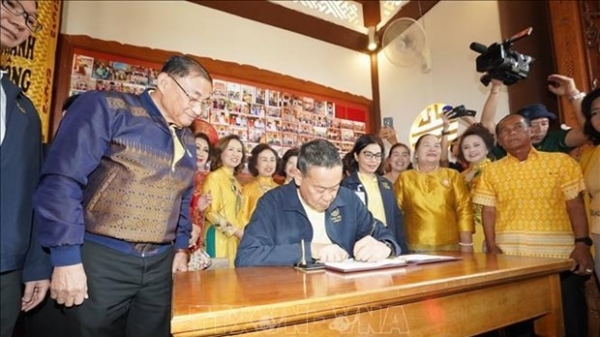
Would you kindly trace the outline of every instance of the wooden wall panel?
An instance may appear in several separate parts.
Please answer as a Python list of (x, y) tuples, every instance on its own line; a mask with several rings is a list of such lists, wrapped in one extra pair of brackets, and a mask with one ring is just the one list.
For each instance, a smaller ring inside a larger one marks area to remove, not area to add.
[(596, 88), (600, 87), (600, 1), (586, 0), (588, 1), (579, 1), (580, 7), (582, 12), (583, 26), (583, 33), (585, 38), (588, 69), (589, 79), (589, 83), (592, 87)]
[(531, 69), (528, 78), (508, 87), (510, 113), (515, 113), (518, 109), (530, 104), (540, 103), (545, 104), (550, 111), (557, 111), (558, 105), (555, 95), (547, 91), (547, 77), (554, 72), (551, 37), (549, 27), (548, 5), (546, 1), (498, 1), (498, 5), (502, 37), (506, 39), (529, 26), (533, 27), (532, 35), (514, 43), (514, 49), (521, 53), (532, 56), (536, 59), (531, 65)]
[[(596, 46), (595, 53), (587, 48), (585, 39), (583, 33), (581, 1), (548, 1), (551, 20), (551, 29), (554, 47), (553, 49), (557, 72), (573, 78), (579, 89), (586, 92), (590, 90), (592, 81), (591, 80), (592, 71), (590, 54), (595, 54), (595, 62), (598, 63), (598, 46)], [(559, 113), (563, 122), (570, 125), (576, 125), (577, 121), (571, 110), (569, 100), (563, 99), (560, 103)], [(597, 75), (600, 69), (596, 69)]]

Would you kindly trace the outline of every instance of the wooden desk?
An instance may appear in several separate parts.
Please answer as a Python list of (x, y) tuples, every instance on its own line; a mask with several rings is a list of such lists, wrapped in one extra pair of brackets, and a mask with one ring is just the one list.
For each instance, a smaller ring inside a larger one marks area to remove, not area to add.
[(561, 336), (564, 329), (561, 308), (560, 287), (558, 273), (569, 269), (573, 263), (567, 260), (477, 254), (465, 256), (459, 261), (387, 270), (361, 275), (346, 275), (330, 272), (305, 274), (290, 267), (227, 269), (176, 274), (174, 288), (172, 329), (173, 336), (216, 336), (232, 334), (247, 336), (340, 336), (370, 336), (380, 334), (391, 336), (467, 336), (487, 331), (527, 319), (536, 318), (536, 332), (543, 336)]

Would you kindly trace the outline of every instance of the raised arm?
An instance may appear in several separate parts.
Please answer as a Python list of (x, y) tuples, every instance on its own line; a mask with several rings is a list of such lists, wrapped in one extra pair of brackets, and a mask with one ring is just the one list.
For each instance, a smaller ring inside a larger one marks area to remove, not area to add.
[(588, 137), (583, 131), (583, 127), (585, 123), (585, 118), (581, 110), (581, 103), (585, 95), (578, 90), (572, 78), (558, 74), (553, 74), (548, 77), (548, 88), (551, 92), (558, 96), (569, 100), (573, 114), (574, 114), (577, 121), (577, 125), (571, 127), (565, 138), (565, 145), (572, 148), (580, 146), (584, 144), (588, 141)]
[(500, 89), (503, 84), (501, 80), (492, 79), (491, 82), (492, 85), (487, 98), (484, 104), (481, 115), (481, 123), (495, 136), (495, 121), (500, 93)]
[(441, 147), (440, 166), (445, 167), (449, 167), (450, 162), (448, 153), (449, 151), (448, 141), (448, 137), (450, 133), (449, 129), (450, 127), (450, 120), (447, 113), (442, 113), (442, 119), (443, 123), (441, 135)]
[(398, 143), (396, 132), (393, 128), (387, 127), (382, 127), (379, 133), (379, 137), (383, 140), (385, 140), (391, 144), (389, 145), (394, 145)]
[(579, 90), (578, 90), (573, 79), (563, 75), (557, 74), (548, 75), (548, 90), (558, 96), (569, 100), (572, 109), (578, 123), (579, 127), (583, 128), (585, 122), (585, 118), (582, 113), (581, 108), (581, 102), (586, 95)]

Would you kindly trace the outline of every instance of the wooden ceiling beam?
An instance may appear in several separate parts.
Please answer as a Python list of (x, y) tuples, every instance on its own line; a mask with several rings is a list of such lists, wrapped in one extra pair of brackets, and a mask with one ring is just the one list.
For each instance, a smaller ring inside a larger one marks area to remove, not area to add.
[(368, 28), (368, 27), (372, 27), (377, 26), (381, 20), (380, 1), (359, 1), (362, 5), (363, 13), (364, 26)]
[(368, 53), (366, 48), (368, 39), (366, 35), (355, 31), (326, 21), (270, 2), (265, 0), (228, 1), (212, 0), (187, 0), (193, 3), (266, 24), (297, 33), (336, 45), (360, 52)]

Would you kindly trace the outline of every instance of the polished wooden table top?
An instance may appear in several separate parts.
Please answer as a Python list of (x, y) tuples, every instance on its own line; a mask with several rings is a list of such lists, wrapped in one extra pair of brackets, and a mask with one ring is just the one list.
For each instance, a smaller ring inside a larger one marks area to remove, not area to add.
[(460, 292), (521, 279), (557, 273), (572, 268), (571, 260), (520, 257), (503, 255), (468, 254), (455, 261), (360, 273), (344, 274), (329, 271), (310, 274), (306, 274), (289, 267), (272, 267), (229, 269), (182, 273), (176, 274), (174, 286), (172, 332), (176, 333), (208, 328), (212, 324), (241, 324), (260, 321), (262, 316), (267, 317), (277, 317), (285, 320), (285, 324), (299, 320), (316, 319), (341, 308), (350, 308), (392, 305)]

